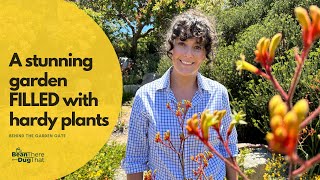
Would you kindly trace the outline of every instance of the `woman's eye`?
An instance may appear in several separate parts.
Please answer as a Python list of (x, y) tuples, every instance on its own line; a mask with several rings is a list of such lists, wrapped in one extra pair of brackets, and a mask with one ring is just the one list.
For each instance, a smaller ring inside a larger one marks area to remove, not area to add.
[(202, 47), (200, 46), (195, 46), (194, 48), (197, 50), (202, 50)]
[(181, 46), (185, 46), (185, 43), (183, 42), (178, 42), (178, 45)]

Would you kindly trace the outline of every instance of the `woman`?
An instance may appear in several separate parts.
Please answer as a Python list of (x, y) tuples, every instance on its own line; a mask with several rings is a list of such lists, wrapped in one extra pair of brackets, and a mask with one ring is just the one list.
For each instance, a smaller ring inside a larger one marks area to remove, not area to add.
[[(191, 10), (177, 16), (173, 21), (171, 26), (167, 34), (167, 52), (172, 61), (173, 66), (159, 79), (145, 85), (138, 90), (135, 97), (130, 118), (129, 127), (129, 132), (126, 156), (122, 165), (126, 171), (128, 180), (143, 178), (143, 172), (149, 169), (156, 170), (155, 175), (156, 179), (197, 179), (192, 170), (198, 169), (198, 164), (191, 160), (190, 157), (209, 150), (196, 137), (192, 136), (185, 141), (183, 166), (185, 170), (183, 174), (179, 158), (175, 152), (160, 143), (155, 143), (155, 137), (159, 131), (162, 137), (166, 131), (170, 130), (170, 138), (174, 147), (179, 148), (180, 142), (181, 127), (174, 113), (166, 108), (167, 102), (175, 113), (176, 104), (189, 100), (192, 104), (187, 113), (185, 119), (191, 118), (193, 114), (201, 112), (208, 108), (210, 111), (226, 109), (227, 113), (222, 121), (221, 131), (224, 136), (231, 120), (230, 114), (230, 110), (227, 91), (225, 87), (217, 82), (204, 77), (198, 72), (201, 65), (211, 52), (214, 41), (214, 29), (206, 17), (195, 11)], [(209, 164), (205, 171), (206, 176), (212, 175), (214, 179), (222, 179), (226, 177), (229, 179), (237, 179), (237, 173), (230, 167), (226, 167), (224, 162), (215, 156), (209, 160)], [(237, 134), (234, 128), (229, 140), (229, 146), (233, 157), (228, 156), (222, 143), (218, 140), (216, 132), (210, 129), (210, 142), (221, 154), (230, 160), (237, 155)], [(187, 134), (184, 127), (184, 134)]]

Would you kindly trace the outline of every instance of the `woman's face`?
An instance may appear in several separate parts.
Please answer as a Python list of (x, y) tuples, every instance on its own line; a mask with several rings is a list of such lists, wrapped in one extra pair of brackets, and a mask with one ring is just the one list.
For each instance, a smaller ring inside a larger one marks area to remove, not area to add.
[(189, 76), (196, 75), (199, 69), (201, 64), (204, 60), (206, 57), (206, 51), (203, 44), (197, 43), (196, 38), (191, 38), (184, 41), (182, 41), (178, 38), (176, 38), (173, 43), (174, 47), (172, 50), (172, 61), (174, 69), (177, 73), (183, 76)]

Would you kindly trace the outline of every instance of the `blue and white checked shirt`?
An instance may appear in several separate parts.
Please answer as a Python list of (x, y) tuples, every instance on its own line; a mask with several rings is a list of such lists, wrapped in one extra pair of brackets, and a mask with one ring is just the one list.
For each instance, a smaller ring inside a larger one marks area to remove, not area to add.
[[(179, 180), (183, 179), (181, 167), (178, 157), (172, 150), (159, 143), (155, 143), (155, 135), (159, 131), (162, 139), (165, 132), (169, 129), (171, 140), (176, 149), (179, 149), (180, 143), (179, 134), (182, 132), (176, 116), (169, 110), (166, 107), (167, 102), (170, 102), (172, 108), (175, 112), (175, 105), (177, 102), (170, 87), (170, 77), (171, 67), (161, 78), (143, 86), (137, 91), (134, 101), (130, 118), (129, 127), (129, 134), (126, 152), (126, 156), (122, 164), (127, 174), (131, 174), (145, 171), (149, 169), (156, 170), (156, 180)], [(192, 100), (192, 106), (187, 113), (186, 120), (196, 113), (200, 113), (206, 109), (212, 110), (219, 110), (226, 109), (227, 113), (222, 121), (221, 128), (224, 137), (231, 121), (231, 115), (227, 91), (225, 87), (219, 83), (205, 77), (198, 73), (197, 77), (198, 89)], [(192, 136), (185, 141), (185, 172), (186, 178), (197, 179), (192, 170), (196, 170), (198, 167), (197, 162), (191, 161), (190, 157), (208, 150), (205, 145), (194, 136)], [(209, 160), (209, 166), (205, 168), (206, 176), (213, 175), (214, 180), (219, 180), (224, 178), (226, 174), (225, 163), (215, 156)], [(222, 144), (217, 138), (217, 134), (212, 128), (210, 131), (210, 140), (215, 149), (225, 157), (229, 157)], [(229, 145), (232, 155), (236, 156), (238, 152), (236, 145), (237, 141), (237, 134), (234, 128), (229, 138)]]

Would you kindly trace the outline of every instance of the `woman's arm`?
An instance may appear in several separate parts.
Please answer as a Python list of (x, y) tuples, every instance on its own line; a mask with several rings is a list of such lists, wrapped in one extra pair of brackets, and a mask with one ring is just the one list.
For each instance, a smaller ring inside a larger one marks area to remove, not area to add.
[[(143, 113), (145, 112), (144, 107), (144, 103), (139, 90), (138, 91), (135, 97), (129, 122), (128, 138), (126, 150), (126, 155), (124, 160), (122, 164), (122, 168), (125, 169), (126, 174), (128, 174), (128, 178), (131, 178), (131, 175), (133, 175), (133, 179), (142, 180), (143, 173), (142, 172), (148, 169), (147, 163), (148, 163), (149, 150), (148, 137), (148, 121), (147, 117)], [(139, 174), (141, 172), (140, 179), (133, 174)]]
[[(236, 171), (231, 167), (227, 165), (226, 166), (226, 178), (229, 180), (236, 180), (238, 179), (238, 175)], [(231, 158), (226, 158), (231, 162), (232, 164), (232, 162)], [(236, 160), (236, 158), (232, 158), (234, 159), (235, 162)]]
[(127, 180), (142, 180), (143, 178), (143, 172), (139, 172), (141, 173), (127, 174)]

